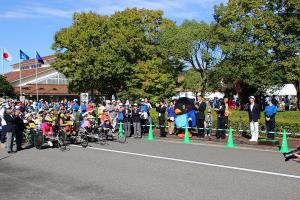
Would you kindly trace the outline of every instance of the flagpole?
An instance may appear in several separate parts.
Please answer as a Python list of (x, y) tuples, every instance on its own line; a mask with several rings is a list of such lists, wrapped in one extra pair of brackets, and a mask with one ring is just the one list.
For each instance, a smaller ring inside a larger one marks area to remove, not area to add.
[(35, 59), (36, 69), (36, 98), (38, 103), (38, 94), (39, 96), (38, 91), (37, 76), (37, 59)]
[(19, 58), (19, 71), (20, 85), (20, 100), (21, 102), (22, 88), (21, 83), (22, 85), (21, 78), (22, 78), (21, 73), (21, 68), (20, 61), (21, 63), (20, 59), (20, 55)]

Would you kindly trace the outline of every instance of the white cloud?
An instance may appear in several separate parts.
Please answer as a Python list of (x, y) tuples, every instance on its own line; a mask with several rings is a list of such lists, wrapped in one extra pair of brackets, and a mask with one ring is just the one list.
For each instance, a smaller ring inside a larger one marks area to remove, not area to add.
[(43, 18), (47, 17), (66, 18), (71, 18), (73, 12), (78, 11), (94, 11), (100, 14), (108, 15), (112, 14), (116, 11), (120, 11), (125, 9), (134, 7), (141, 8), (154, 9), (158, 9), (163, 11), (167, 17), (174, 19), (198, 19), (202, 17), (212, 17), (210, 16), (201, 16), (213, 12), (213, 5), (227, 2), (227, 0), (158, 0), (112, 0), (108, 1), (100, 0), (89, 0), (67, 1), (60, 1), (56, 0), (50, 4), (45, 5), (40, 2), (32, 1), (28, 0), (26, 4), (14, 10), (7, 11), (1, 14), (0, 18)]

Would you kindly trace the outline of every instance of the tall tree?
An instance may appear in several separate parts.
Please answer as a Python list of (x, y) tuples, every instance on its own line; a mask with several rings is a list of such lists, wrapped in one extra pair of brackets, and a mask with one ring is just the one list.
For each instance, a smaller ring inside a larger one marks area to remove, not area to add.
[(215, 32), (218, 37), (222, 50), (226, 56), (222, 63), (218, 66), (219, 73), (215, 73), (219, 79), (223, 79), (227, 82), (233, 82), (239, 80), (242, 84), (256, 89), (257, 94), (263, 93), (268, 87), (275, 85), (280, 85), (291, 81), (296, 84), (299, 82), (299, 64), (297, 64), (300, 50), (300, 23), (299, 2), (290, 0), (262, 0), (258, 1), (254, 0), (229, 0), (227, 5), (216, 6), (214, 15), (215, 21)]
[(4, 76), (0, 75), (0, 93), (3, 97), (5, 96), (14, 97), (15, 95), (13, 86), (8, 82)]
[(208, 86), (209, 80), (208, 76), (211, 70), (223, 59), (223, 55), (221, 50), (217, 44), (216, 46), (213, 30), (211, 26), (202, 21), (200, 22), (186, 20), (179, 26), (174, 26), (165, 30), (162, 39), (162, 45), (168, 49), (169, 58), (178, 62), (182, 65), (186, 67), (191, 67), (195, 70), (199, 72), (199, 77), (197, 81), (200, 80), (202, 81), (201, 89), (201, 93), (204, 94)]
[[(53, 65), (56, 69), (66, 75), (70, 80), (70, 86), (73, 91), (80, 92), (95, 89), (101, 93), (109, 97), (113, 94), (119, 93), (123, 91), (127, 91), (135, 85), (130, 83), (130, 81), (137, 71), (140, 63), (147, 62), (155, 58), (160, 58), (165, 60), (163, 55), (162, 48), (159, 48), (161, 28), (174, 23), (163, 17), (163, 13), (160, 11), (133, 8), (118, 12), (110, 16), (103, 16), (92, 13), (75, 13), (73, 19), (73, 23), (71, 27), (62, 29), (56, 33), (53, 48), (56, 52), (57, 59)], [(160, 68), (165, 66), (156, 66)]]
[(201, 76), (200, 72), (192, 68), (193, 69), (187, 70), (184, 74), (184, 79), (181, 83), (182, 88), (185, 89), (192, 91), (195, 95), (195, 96), (201, 91), (202, 87), (202, 80), (198, 77), (202, 77)]

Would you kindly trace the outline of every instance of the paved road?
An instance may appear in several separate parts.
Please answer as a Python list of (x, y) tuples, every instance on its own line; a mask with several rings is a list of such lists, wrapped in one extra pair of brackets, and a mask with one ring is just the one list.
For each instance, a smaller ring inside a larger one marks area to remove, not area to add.
[(90, 148), (84, 149), (77, 146), (71, 146), (69, 151), (61, 152), (57, 149), (47, 149), (39, 151), (35, 149), (25, 150), (9, 156), (2, 150), (0, 154), (0, 199), (40, 199), (46, 200), (55, 199), (101, 199), (105, 200), (116, 199), (142, 200), (147, 199), (151, 200), (176, 199), (201, 199), (258, 200), (279, 199), (300, 200), (300, 164), (292, 162), (284, 162), (281, 155), (277, 152), (248, 149), (227, 149), (222, 146), (212, 145), (187, 145), (164, 141), (153, 141), (129, 139), (127, 144), (121, 144), (112, 142), (105, 146), (94, 144)]

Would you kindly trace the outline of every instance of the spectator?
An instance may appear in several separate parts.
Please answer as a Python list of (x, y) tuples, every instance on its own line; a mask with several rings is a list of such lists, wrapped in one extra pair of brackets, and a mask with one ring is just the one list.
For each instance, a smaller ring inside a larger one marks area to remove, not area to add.
[(131, 109), (129, 104), (125, 104), (125, 109), (124, 107), (123, 112), (124, 120), (123, 118), (124, 124), (124, 132), (127, 137), (130, 137), (131, 133)]
[(225, 112), (226, 106), (225, 108), (225, 104), (222, 100), (220, 103), (220, 107), (217, 109), (214, 110), (217, 112), (217, 125), (216, 138), (219, 139), (224, 139), (226, 138), (225, 131), (226, 125)]
[(15, 111), (15, 118), (16, 128), (15, 132), (16, 136), (16, 141), (17, 151), (21, 151), (22, 149), (22, 143), (24, 128), (25, 128), (24, 125), (23, 118), (21, 116), (21, 112), (19, 108), (18, 107)]
[(204, 138), (204, 127), (205, 117), (206, 103), (202, 95), (198, 94), (200, 95), (197, 95), (197, 100), (198, 100), (195, 105), (196, 116), (197, 122), (196, 121), (198, 131), (198, 135), (196, 135), (200, 138)]
[(136, 102), (135, 104), (134, 102), (132, 111), (131, 113), (133, 125), (133, 129), (134, 133), (133, 134), (134, 138), (140, 138), (142, 137), (141, 132), (141, 125), (140, 110), (136, 107), (138, 106)]
[(12, 111), (10, 107), (8, 107), (7, 106), (6, 111), (4, 114), (4, 120), (6, 121), (6, 125), (3, 126), (3, 132), (7, 133), (6, 134), (7, 141), (6, 142), (6, 146), (8, 154), (13, 152), (13, 143), (15, 135), (16, 125), (15, 119), (13, 115)]
[(160, 137), (166, 137), (165, 126), (165, 116), (166, 108), (165, 101), (162, 99), (159, 104), (158, 102), (156, 105), (156, 110), (158, 113), (158, 118), (160, 130)]
[(1, 139), (0, 137), (1, 141), (1, 148), (5, 148), (5, 136), (6, 134), (4, 130), (3, 131), (3, 127), (6, 125), (6, 121), (4, 119), (5, 109), (6, 103), (4, 102), (3, 101), (2, 106), (0, 111), (1, 125)]
[(174, 124), (175, 118), (175, 109), (174, 104), (171, 100), (170, 102), (167, 109), (168, 123), (168, 132), (170, 135), (174, 134), (175, 126), (175, 122)]
[(251, 136), (252, 136), (250, 140), (251, 141), (256, 142), (258, 141), (259, 133), (259, 126), (260, 112), (259, 105), (255, 103), (255, 98), (254, 96), (250, 96), (249, 98), (250, 104), (249, 104), (247, 109), (249, 117), (250, 126)]
[(148, 122), (148, 117), (149, 109), (147, 105), (146, 106), (145, 101), (146, 100), (142, 99), (140, 101), (139, 111), (140, 110), (142, 114), (141, 115), (141, 122), (142, 130), (142, 134), (144, 134), (148, 132), (148, 126), (147, 128)]
[(277, 107), (272, 103), (272, 99), (268, 98), (266, 98), (267, 107), (266, 105), (264, 113), (265, 113), (266, 128), (267, 128), (267, 138), (272, 140), (274, 139), (275, 129), (275, 116), (277, 112)]
[(288, 96), (285, 96), (284, 101), (285, 107), (285, 111), (289, 111), (290, 109), (290, 100)]
[(211, 140), (211, 136), (213, 124), (213, 117), (210, 109), (208, 109), (208, 111), (207, 115), (205, 119), (205, 124), (206, 134), (209, 140)]

